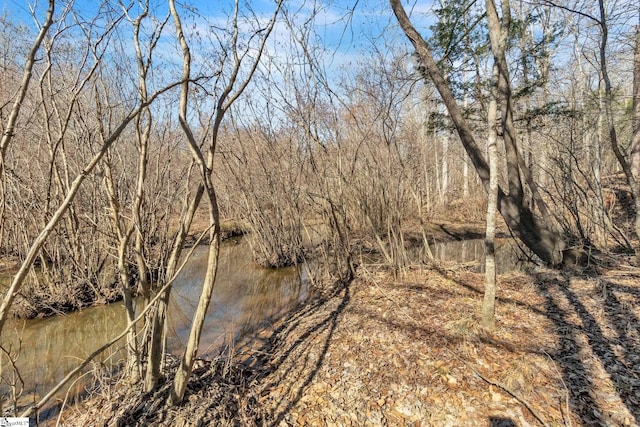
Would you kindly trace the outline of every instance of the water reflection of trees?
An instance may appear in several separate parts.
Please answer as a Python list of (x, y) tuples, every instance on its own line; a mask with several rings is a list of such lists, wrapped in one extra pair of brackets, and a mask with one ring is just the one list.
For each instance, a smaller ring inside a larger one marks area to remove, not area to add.
[[(46, 391), (59, 382), (69, 371), (77, 366), (79, 360), (83, 359), (105, 342), (105, 337), (112, 338), (125, 327), (124, 307), (119, 303), (106, 306), (93, 308), (67, 315), (35, 320), (16, 320), (6, 326), (2, 338), (2, 344), (10, 347), (22, 342), (22, 350), (16, 364), (19, 371), (25, 382), (25, 391)], [(117, 363), (119, 356), (116, 352), (113, 358), (105, 363)], [(0, 392), (7, 393), (7, 384), (1, 384)], [(104, 355), (103, 362), (108, 357)]]
[[(251, 250), (245, 242), (225, 244), (222, 248), (213, 298), (205, 322), (201, 347), (211, 353), (228, 340), (247, 334), (304, 297), (306, 290), (299, 268), (293, 267), (281, 269), (266, 269), (256, 266), (252, 259)], [(206, 268), (206, 259), (196, 254), (181, 277), (174, 291), (174, 297), (171, 303), (169, 348), (179, 348), (186, 338), (195, 307)]]
[[(208, 312), (200, 348), (206, 352), (213, 353), (228, 340), (251, 332), (271, 318), (297, 302), (305, 295), (306, 287), (302, 283), (300, 269), (294, 267), (276, 270), (264, 269), (254, 265), (248, 244), (242, 243), (223, 245), (220, 260), (220, 265), (213, 300)], [(17, 365), (25, 381), (25, 388), (28, 392), (49, 390), (84, 358), (105, 342), (106, 338), (110, 339), (127, 326), (122, 304), (111, 304), (61, 316), (30, 320), (15, 320), (3, 330), (2, 344), (8, 346), (22, 342), (22, 350)], [(171, 303), (168, 350), (180, 349), (186, 338), (201, 289), (206, 267), (206, 249), (198, 248), (179, 278)], [(124, 357), (124, 353), (116, 353), (103, 356), (108, 366)], [(1, 384), (0, 393), (8, 394), (8, 384)], [(75, 391), (80, 392), (83, 384), (77, 384)]]
[[(432, 245), (431, 249), (435, 259), (439, 261), (459, 263), (460, 264), (474, 264), (478, 272), (484, 272), (484, 241), (480, 239), (465, 240), (446, 242), (442, 242)], [(525, 257), (521, 250), (517, 247), (514, 241), (510, 239), (502, 239), (496, 246), (496, 261), (498, 273), (503, 273), (517, 269), (524, 263), (523, 259)], [(422, 247), (410, 252), (410, 257), (414, 262), (418, 263), (421, 255), (424, 251)]]

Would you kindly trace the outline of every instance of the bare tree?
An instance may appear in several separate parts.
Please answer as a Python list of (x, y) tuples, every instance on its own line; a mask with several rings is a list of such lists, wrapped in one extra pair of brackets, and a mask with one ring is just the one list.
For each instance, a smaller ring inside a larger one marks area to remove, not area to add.
[[(115, 112), (109, 116), (115, 120), (102, 137), (102, 141), (97, 150), (91, 153), (89, 159), (80, 159), (79, 171), (68, 177), (68, 182), (65, 186), (60, 201), (57, 206), (53, 206), (51, 215), (47, 217), (44, 223), (29, 244), (20, 267), (14, 276), (10, 286), (3, 298), (0, 308), (0, 331), (7, 317), (9, 310), (17, 294), (20, 290), (35, 260), (41, 254), (41, 250), (58, 225), (66, 216), (83, 184), (92, 173), (109, 149), (119, 138), (132, 121), (136, 119), (141, 112), (161, 95), (177, 85), (173, 82), (161, 87), (152, 93), (145, 100), (138, 98), (136, 102), (128, 108), (123, 106), (120, 116)], [(86, 79), (78, 82), (77, 91), (72, 93), (73, 99), (68, 102), (70, 106), (78, 106), (78, 100), (84, 96), (85, 83), (91, 79), (88, 75)], [(70, 115), (60, 115), (62, 129), (66, 128), (70, 120)], [(89, 69), (94, 69), (102, 61), (102, 57), (93, 51), (95, 64)], [(3, 143), (6, 149), (11, 139), (9, 131)], [(101, 42), (98, 35), (98, 40), (91, 44), (89, 48), (99, 46)], [(107, 27), (105, 31), (111, 31), (113, 27)], [(49, 13), (54, 13), (52, 5)], [(31, 60), (35, 54), (33, 50)]]
[[(212, 179), (212, 172), (219, 131), (224, 117), (231, 106), (242, 94), (249, 84), (258, 65), (267, 40), (275, 25), (282, 1), (278, 2), (272, 15), (266, 26), (256, 31), (255, 35), (261, 34), (255, 53), (249, 57), (249, 46), (242, 50), (239, 40), (240, 23), (238, 19), (240, 4), (236, 1), (232, 23), (233, 27), (233, 34), (230, 47), (232, 59), (230, 75), (215, 103), (215, 107), (211, 116), (212, 124), (208, 143), (203, 149), (197, 142), (187, 117), (187, 111), (189, 99), (189, 81), (191, 77), (191, 55), (188, 43), (184, 34), (180, 16), (175, 6), (175, 0), (170, 0), (169, 4), (183, 55), (183, 79), (179, 110), (180, 125), (187, 139), (194, 160), (199, 170), (201, 180), (199, 187), (203, 189), (208, 203), (210, 230), (210, 239), (207, 268), (202, 291), (194, 317), (187, 344), (175, 377), (169, 400), (174, 405), (182, 401), (197, 353), (204, 320), (211, 298), (217, 269), (220, 239), (220, 224), (218, 202)], [(247, 66), (247, 71), (244, 77), (240, 75), (241, 70)]]
[[(505, 55), (510, 23), (510, 6), (508, 0), (502, 0), (502, 19), (499, 18), (494, 0), (486, 0), (487, 17), (492, 50), (494, 58), (492, 77), (490, 84), (489, 104), (487, 114), (489, 169), (490, 175), (488, 189), (485, 247), (485, 289), (482, 307), (481, 325), (491, 330), (495, 328), (496, 269), (495, 260), (495, 221), (498, 198), (498, 152), (497, 148), (498, 132), (497, 128), (498, 116), (498, 100), (500, 91), (505, 92), (505, 88), (501, 86), (500, 67), (506, 65)], [(500, 100), (503, 106), (503, 116), (509, 103), (507, 92), (503, 94)], [(506, 84), (503, 79), (502, 84)]]
[[(599, 18), (590, 17), (597, 22), (600, 28), (599, 62), (600, 72), (600, 77), (604, 85), (604, 91), (602, 100), (607, 133), (608, 138), (612, 149), (621, 167), (630, 186), (633, 197), (635, 202), (636, 212), (640, 212), (640, 188), (634, 174), (633, 175), (631, 164), (620, 145), (613, 110), (613, 89), (608, 66), (608, 58), (609, 26), (607, 13), (604, 0), (598, 0)], [(636, 234), (640, 237), (640, 216), (636, 215)], [(637, 249), (638, 255), (640, 258), (640, 249)]]
[[(23, 102), (27, 94), (32, 77), (33, 68), (36, 61), (36, 56), (44, 39), (53, 23), (55, 7), (55, 0), (49, 0), (47, 13), (41, 25), (38, 33), (29, 52), (24, 66), (22, 79), (13, 101), (13, 104), (6, 121), (2, 126), (3, 132), (0, 142), (0, 237), (4, 237), (4, 220), (6, 207), (5, 170), (6, 166), (5, 161), (7, 150), (15, 134), (15, 127), (21, 112)], [(0, 332), (2, 328), (4, 308), (0, 308)]]
[[(529, 171), (525, 167), (516, 142), (516, 131), (513, 125), (513, 110), (511, 102), (510, 83), (506, 58), (497, 57), (502, 107), (502, 124), (506, 149), (507, 181), (507, 190), (498, 188), (498, 202), (499, 210), (506, 223), (525, 244), (545, 262), (557, 266), (562, 260), (562, 250), (565, 245), (563, 236), (556, 230), (550, 218), (545, 218), (532, 210), (524, 196), (524, 185), (528, 180)], [(460, 137), (462, 143), (485, 187), (488, 185), (490, 177), (489, 167), (470, 127), (463, 115), (452, 92), (433, 58), (429, 46), (413, 26), (399, 0), (390, 0), (391, 6), (402, 29), (416, 49), (420, 62), (435, 85), (447, 109)], [(537, 193), (533, 193), (538, 209), (544, 209), (545, 203)], [(524, 180), (521, 174), (525, 174)]]
[[(632, 120), (632, 135), (630, 149), (630, 155), (631, 171), (636, 182), (640, 182), (640, 6), (638, 9), (638, 22), (635, 30), (634, 53), (633, 81)], [(640, 204), (636, 198), (636, 207), (635, 230), (638, 237), (640, 238), (640, 216), (639, 212)], [(640, 256), (640, 252), (636, 255)], [(640, 197), (640, 194), (635, 195)]]
[[(153, 122), (153, 118), (149, 105), (142, 109), (135, 121), (134, 132), (135, 147), (137, 151), (137, 167), (132, 167), (136, 172), (135, 182), (124, 181), (120, 184), (128, 188), (120, 190), (114, 177), (112, 157), (120, 153), (113, 149), (106, 156), (102, 164), (104, 185), (110, 207), (109, 214), (115, 239), (114, 245), (117, 249), (117, 272), (124, 302), (129, 330), (127, 337), (127, 363), (125, 369), (129, 380), (134, 383), (141, 379), (142, 357), (138, 340), (138, 330), (134, 323), (135, 315), (134, 297), (139, 290), (144, 297), (146, 306), (150, 297), (149, 270), (145, 253), (150, 248), (145, 248), (145, 239), (160, 237), (157, 233), (149, 232), (143, 222), (143, 205), (148, 174), (149, 150)], [(133, 41), (138, 77), (137, 90), (143, 103), (148, 99), (149, 72), (152, 65), (152, 57), (168, 17), (155, 23), (150, 15), (149, 1), (140, 4), (141, 8), (139, 16), (131, 17), (126, 7), (122, 7), (124, 13), (133, 27)], [(143, 46), (140, 37), (141, 26), (151, 20), (154, 25), (147, 25), (152, 29), (148, 33), (147, 46)], [(135, 261), (136, 272), (130, 268), (132, 257)], [(124, 173), (130, 168), (125, 164), (121, 168)], [(163, 258), (162, 250), (154, 250)], [(124, 158), (130, 153), (125, 152)], [(132, 278), (132, 272), (137, 279)], [(125, 196), (132, 193), (132, 197)]]

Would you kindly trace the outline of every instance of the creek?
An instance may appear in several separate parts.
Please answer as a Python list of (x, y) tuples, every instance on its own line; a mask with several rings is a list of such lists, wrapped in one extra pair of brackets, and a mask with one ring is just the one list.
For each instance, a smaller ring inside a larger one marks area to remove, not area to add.
[[(211, 304), (208, 311), (201, 340), (200, 355), (213, 355), (225, 344), (244, 337), (249, 338), (267, 322), (290, 309), (308, 295), (309, 287), (302, 266), (277, 269), (264, 269), (254, 264), (248, 242), (241, 240), (225, 242), (221, 248), (217, 278)], [(26, 404), (33, 401), (33, 396), (43, 395), (97, 348), (120, 333), (126, 326), (124, 306), (120, 302), (108, 305), (88, 308), (78, 312), (43, 319), (13, 320), (7, 322), (0, 341), (5, 349), (13, 354), (18, 354), (16, 365), (24, 383), (24, 391), (20, 403)], [(199, 297), (206, 268), (207, 256), (206, 247), (198, 247), (175, 283), (171, 297), (168, 320), (168, 351), (176, 354), (184, 348), (192, 319)], [(434, 244), (430, 247), (437, 260), (471, 264), (476, 271), (482, 271), (484, 256), (483, 240), (465, 240)], [(514, 243), (508, 241), (497, 246), (497, 273), (503, 273), (516, 268), (518, 256)], [(115, 350), (108, 350), (97, 363), (108, 369), (122, 361), (123, 354)], [(5, 365), (2, 371), (0, 390), (4, 400), (10, 392), (11, 370)], [(69, 389), (71, 396), (80, 393), (85, 385), (81, 380)]]
[[(475, 272), (484, 272), (485, 268), (485, 257), (484, 240), (480, 239), (470, 239), (457, 241), (443, 242), (432, 245), (431, 248), (434, 258), (439, 261), (452, 262), (459, 264), (469, 264)], [(513, 239), (498, 239), (495, 247), (496, 271), (497, 274), (503, 274), (523, 268), (527, 268), (530, 264), (522, 259), (522, 253)]]
[[(291, 267), (274, 270), (261, 268), (253, 263), (251, 251), (247, 241), (235, 241), (222, 243), (219, 261), (218, 274), (211, 303), (208, 310), (202, 335), (199, 354), (205, 356), (214, 354), (226, 343), (249, 334), (305, 298), (308, 291), (308, 284), (304, 277), (304, 267)], [(126, 326), (125, 308), (121, 302), (108, 305), (93, 307), (69, 314), (41, 319), (13, 320), (6, 323), (0, 342), (5, 349), (18, 356), (16, 365), (24, 383), (24, 393), (19, 402), (26, 404), (33, 401), (33, 394), (42, 396), (97, 348), (123, 331)], [(206, 269), (207, 257), (207, 247), (198, 247), (176, 281), (172, 291), (168, 313), (168, 331), (167, 350), (177, 355), (185, 346), (194, 312), (198, 302)], [(123, 356), (122, 352), (108, 350), (97, 362), (108, 369), (117, 365)], [(10, 394), (11, 370), (4, 366), (0, 387), (3, 400)], [(79, 381), (71, 390), (70, 396), (81, 392), (84, 385)]]

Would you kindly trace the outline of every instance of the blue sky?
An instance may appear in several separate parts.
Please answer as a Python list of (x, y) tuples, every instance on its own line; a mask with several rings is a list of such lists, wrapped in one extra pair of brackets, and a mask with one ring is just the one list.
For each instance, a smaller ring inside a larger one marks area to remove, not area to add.
[[(403, 50), (410, 51), (410, 45), (405, 36), (401, 34), (387, 0), (353, 0), (348, 2), (337, 0), (285, 0), (286, 13), (299, 28), (312, 18), (313, 33), (312, 42), (322, 53), (319, 59), (328, 79), (335, 83), (344, 73), (351, 74), (372, 61), (375, 49), (387, 57)], [(209, 59), (215, 67), (214, 50), (198, 50), (196, 39), (199, 33), (204, 46), (208, 41), (207, 37), (215, 37), (211, 32), (212, 26), (227, 30), (229, 19), (234, 3), (228, 0), (216, 1), (197, 0), (183, 2), (176, 0), (187, 36), (192, 43), (193, 67), (194, 74)], [(291, 45), (291, 39), (300, 35), (290, 33), (290, 29), (281, 19), (276, 27), (268, 44), (266, 53), (282, 63), (289, 59), (303, 63), (299, 48)], [(163, 78), (175, 78), (181, 71), (181, 53), (175, 40), (173, 23), (170, 19), (165, 28), (165, 36), (160, 40), (156, 64), (163, 63), (167, 65)], [(275, 6), (274, 0), (254, 0), (241, 3), (243, 14), (254, 18), (253, 25), (267, 22)], [(34, 3), (18, 0), (0, 0), (0, 9), (10, 14), (12, 20), (20, 22), (34, 28), (29, 5)], [(424, 32), (433, 21), (431, 15), (431, 0), (404, 4), (417, 28)], [(100, 1), (75, 0), (74, 11), (88, 19), (92, 19), (100, 6)], [(120, 34), (123, 38), (122, 47), (124, 54), (133, 58), (133, 46), (126, 40), (131, 40), (131, 25), (125, 23)], [(168, 0), (150, 0), (151, 6), (159, 17), (164, 17), (168, 9)], [(282, 96), (287, 97), (286, 75), (274, 75), (271, 81), (282, 88)], [(36, 15), (43, 19), (47, 4), (46, 0), (37, 0)], [(135, 85), (135, 72), (123, 77)], [(62, 12), (63, 2), (57, 1), (57, 14)], [(297, 72), (300, 77), (308, 70), (302, 66)], [(110, 3), (113, 8), (120, 9), (118, 0)], [(130, 14), (136, 16), (135, 9)], [(196, 10), (189, 10), (189, 6)]]
[[(400, 32), (387, 0), (285, 0), (285, 9), (297, 26), (297, 33), (312, 16), (313, 33), (311, 40), (312, 46), (322, 52), (321, 59), (324, 70), (330, 78), (370, 61), (374, 52), (390, 55), (396, 52), (408, 52), (412, 50), (406, 37)], [(204, 42), (218, 30), (222, 35), (228, 28), (229, 17), (235, 4), (230, 0), (176, 0), (182, 15), (186, 34), (193, 42), (194, 70), (211, 55), (212, 49), (197, 51), (195, 34), (199, 34)], [(300, 60), (299, 47), (291, 46), (291, 40), (300, 34), (291, 34), (289, 27), (281, 19), (274, 31), (267, 47), (267, 57)], [(23, 24), (35, 31), (30, 9), (35, 3), (37, 15), (41, 21), (48, 1), (0, 0), (0, 13), (8, 14), (12, 21)], [(411, 0), (402, 2), (417, 29), (428, 37), (429, 26), (434, 24), (433, 7), (438, 0)], [(165, 35), (159, 45), (157, 62), (173, 65), (171, 72), (179, 72), (181, 57), (173, 32), (173, 23), (169, 22), (165, 28)], [(254, 26), (267, 22), (275, 4), (274, 0), (253, 0), (240, 2), (243, 13), (254, 18), (251, 22)], [(103, 0), (75, 0), (74, 10), (88, 19), (92, 18)], [(587, 53), (592, 52), (597, 34), (586, 22), (579, 22), (579, 28), (586, 34), (580, 36)], [(569, 60), (576, 47), (568, 38), (567, 45), (562, 45), (558, 51), (566, 53), (556, 57), (553, 65), (557, 67)], [(133, 55), (130, 39), (131, 26), (122, 25), (122, 49), (125, 55)], [(156, 10), (159, 16), (164, 16), (168, 9), (167, 0), (150, 0), (152, 8)], [(610, 29), (613, 39), (619, 31), (626, 32), (628, 23)], [(66, 2), (57, 0), (58, 14)], [(117, 9), (120, 2), (113, 0), (109, 4)], [(608, 4), (613, 9), (619, 1), (611, 0)], [(625, 43), (617, 43), (618, 48), (625, 48)], [(627, 12), (614, 9), (626, 16)], [(637, 11), (631, 24), (636, 22)], [(621, 65), (626, 68), (628, 61)], [(190, 11), (190, 7), (198, 11)]]
[[(348, 2), (336, 0), (294, 0), (285, 2), (286, 9), (298, 16), (298, 21), (302, 21), (314, 14), (315, 29), (323, 44), (330, 50), (339, 50), (343, 54), (355, 54), (359, 51), (366, 51), (371, 43), (376, 41), (381, 37), (397, 37), (388, 28), (397, 26), (387, 0), (353, 0)], [(34, 22), (29, 10), (35, 5), (36, 15), (42, 20), (47, 6), (47, 0), (30, 1), (18, 0), (0, 0), (0, 13), (8, 13), (14, 21), (32, 27)], [(183, 6), (194, 7), (203, 19), (216, 19), (223, 16), (229, 16), (233, 8), (233, 2), (228, 0), (219, 1), (211, 0), (190, 0), (176, 2), (188, 21), (189, 14)], [(408, 11), (413, 11), (413, 17), (418, 28), (424, 31), (428, 30), (428, 25), (434, 21), (427, 17), (432, 7), (431, 0), (404, 4)], [(246, 10), (250, 9), (258, 15), (267, 16), (274, 8), (274, 0), (254, 0), (241, 2), (241, 7)], [(73, 9), (88, 18), (94, 15), (101, 1), (94, 0), (76, 0)], [(167, 11), (167, 0), (151, 0), (151, 7), (157, 10)], [(56, 7), (58, 13), (62, 10), (63, 2), (57, 1)], [(118, 1), (111, 1), (112, 7), (118, 7)]]

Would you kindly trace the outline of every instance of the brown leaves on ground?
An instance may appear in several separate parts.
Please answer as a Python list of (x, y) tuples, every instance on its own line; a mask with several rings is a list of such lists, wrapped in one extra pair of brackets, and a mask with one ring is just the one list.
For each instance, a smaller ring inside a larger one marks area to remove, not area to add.
[(531, 311), (520, 309), (514, 325), (504, 325), (505, 316), (499, 315), (502, 333), (491, 336), (477, 328), (475, 319), (480, 299), (477, 283), (482, 283), (482, 276), (470, 273), (455, 274), (436, 270), (412, 271), (404, 278), (392, 281), (386, 272), (373, 272), (361, 269), (359, 277), (333, 300), (332, 317), (304, 319), (316, 327), (312, 338), (299, 342), (290, 335), (283, 356), (276, 360), (278, 368), (262, 382), (269, 394), (262, 408), (268, 412), (271, 425), (487, 425), (510, 421), (520, 426), (535, 422), (526, 408), (504, 390), (481, 379), (476, 372), (503, 384), (517, 395), (535, 402), (549, 420), (562, 420), (562, 410), (558, 405), (564, 393), (556, 368), (545, 352), (553, 349), (538, 331), (544, 326)]
[(617, 272), (590, 279), (546, 271), (529, 275), (517, 273), (498, 277), (497, 331), (491, 334), (477, 327), (484, 276), (466, 271), (438, 268), (409, 271), (406, 276), (394, 280), (388, 272), (360, 268), (357, 278), (349, 284), (339, 284), (285, 319), (262, 343), (225, 381), (234, 378), (232, 405), (211, 390), (221, 390), (220, 362), (207, 364), (194, 378), (184, 407), (167, 409), (156, 421), (164, 425), (223, 425), (222, 412), (228, 425), (309, 426), (436, 426), (621, 425), (635, 425), (640, 419), (640, 290), (637, 272)]

